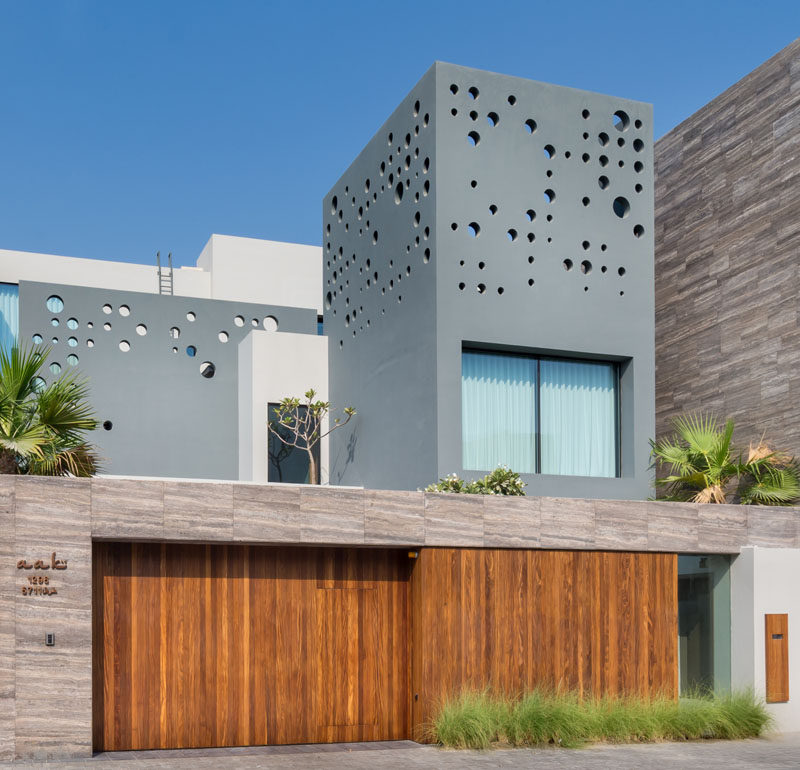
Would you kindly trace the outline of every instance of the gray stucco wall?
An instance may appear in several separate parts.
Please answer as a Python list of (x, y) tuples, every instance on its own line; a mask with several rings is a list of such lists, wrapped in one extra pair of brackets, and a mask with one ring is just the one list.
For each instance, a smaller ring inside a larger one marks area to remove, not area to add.
[[(98, 289), (22, 281), (20, 285), (20, 342), (31, 346), (34, 333), (53, 348), (48, 361), (60, 363), (62, 371), (77, 370), (88, 377), (91, 390), (90, 400), (101, 423), (111, 421), (111, 430), (98, 429), (91, 438), (104, 459), (103, 471), (114, 474), (219, 479), (238, 479), (238, 344), (256, 325), (263, 329), (265, 317), (275, 317), (279, 332), (316, 333), (316, 310)], [(49, 312), (45, 302), (51, 294), (62, 298), (65, 307), (58, 313)], [(216, 371), (211, 379), (200, 375), (203, 363), (212, 362)], [(72, 367), (66, 356), (75, 354), (79, 361)], [(74, 331), (67, 326), (69, 318), (79, 323)], [(197, 348), (192, 358), (186, 352), (188, 345)], [(173, 327), (180, 330), (177, 340), (170, 332)], [(126, 352), (119, 348), (123, 340), (130, 346)], [(120, 308), (128, 308), (129, 315), (121, 315)], [(77, 342), (73, 348), (67, 343), (71, 337)], [(46, 380), (55, 376), (45, 369)]]
[[(650, 493), (649, 440), (654, 434), (654, 360), (652, 108), (647, 104), (440, 63), (431, 68), (325, 198), (323, 214), (326, 291), (333, 291), (326, 313), (332, 400), (353, 402), (360, 414), (353, 433), (334, 437), (331, 454), (353, 458), (349, 465), (332, 463), (332, 479), (379, 488), (416, 488), (452, 471), (467, 475), (461, 466), (461, 351), (465, 345), (580, 358), (600, 358), (621, 363), (621, 478), (612, 479), (528, 475), (529, 493), (589, 497), (644, 498)], [(369, 229), (358, 218), (366, 181), (391, 154), (395, 174), (412, 185), (397, 204), (393, 185), (379, 176), (370, 192)], [(403, 160), (418, 145), (430, 168), (404, 167)], [(423, 126), (405, 149), (405, 134), (427, 112), (430, 126)], [(622, 219), (614, 213), (612, 203), (623, 196), (631, 207)], [(430, 181), (429, 195), (414, 199), (420, 180)], [(345, 324), (351, 307), (360, 312), (355, 330)], [(625, 112), (622, 130), (613, 125), (616, 111)], [(379, 275), (378, 286), (364, 283), (375, 270)], [(470, 222), (481, 226), (477, 238), (469, 234)], [(545, 190), (556, 193), (552, 203), (545, 202)]]
[(657, 410), (659, 435), (669, 432), (671, 418), (688, 411), (701, 410), (736, 419), (736, 439), (745, 445), (765, 435), (775, 446), (800, 456), (800, 326), (798, 322), (798, 290), (800, 279), (800, 43), (798, 39), (660, 139), (656, 145), (656, 254)]

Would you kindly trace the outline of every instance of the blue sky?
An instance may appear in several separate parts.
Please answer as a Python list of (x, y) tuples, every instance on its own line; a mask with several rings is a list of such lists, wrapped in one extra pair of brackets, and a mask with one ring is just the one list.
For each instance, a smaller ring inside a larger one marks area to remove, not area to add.
[(316, 244), (321, 240), (321, 198), (428, 67), (436, 59), (654, 103), (657, 138), (800, 35), (800, 0), (637, 2), (518, 2), (457, 0), (442, 2), (256, 2), (244, 1), (0, 0), (0, 248), (149, 263), (157, 250), (173, 252), (177, 264), (193, 264), (211, 232)]

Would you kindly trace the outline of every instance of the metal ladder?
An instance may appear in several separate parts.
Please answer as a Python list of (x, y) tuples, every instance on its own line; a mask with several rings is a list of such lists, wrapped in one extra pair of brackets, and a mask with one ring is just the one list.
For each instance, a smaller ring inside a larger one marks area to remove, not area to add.
[(168, 264), (166, 268), (162, 269), (159, 250), (157, 254), (158, 278), (159, 294), (164, 295), (173, 295), (173, 275), (172, 256), (170, 251), (167, 258)]

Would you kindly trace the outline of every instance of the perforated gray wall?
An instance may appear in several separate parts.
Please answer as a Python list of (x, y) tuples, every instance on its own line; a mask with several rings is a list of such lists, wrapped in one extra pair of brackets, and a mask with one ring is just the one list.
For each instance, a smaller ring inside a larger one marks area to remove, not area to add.
[[(98, 289), (32, 282), (20, 282), (20, 344), (39, 344), (53, 348), (47, 364), (56, 364), (62, 371), (77, 370), (89, 378), (92, 404), (101, 423), (110, 423), (110, 431), (100, 427), (92, 438), (104, 459), (104, 472), (113, 474), (232, 479), (238, 476), (237, 345), (252, 328), (316, 334), (316, 310)], [(57, 313), (47, 309), (47, 298), (57, 296), (64, 304)], [(52, 379), (59, 373), (45, 370), (45, 378)]]
[[(415, 488), (461, 468), (461, 349), (466, 344), (511, 350), (614, 360), (621, 363), (621, 479), (529, 476), (529, 492), (560, 495), (643, 498), (649, 493), (648, 440), (654, 432), (652, 111), (650, 105), (441, 63), (431, 68), (325, 198), (323, 209), (327, 332), (330, 337), (331, 397), (357, 406), (360, 417), (351, 434), (335, 436), (331, 478), (378, 487)], [(404, 188), (399, 202), (398, 177)]]

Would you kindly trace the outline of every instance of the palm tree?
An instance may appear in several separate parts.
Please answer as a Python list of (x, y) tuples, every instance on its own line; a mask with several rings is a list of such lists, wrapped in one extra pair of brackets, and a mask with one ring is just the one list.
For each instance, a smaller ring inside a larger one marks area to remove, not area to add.
[(751, 444), (746, 456), (742, 453), (737, 454), (732, 442), (734, 422), (728, 419), (723, 428), (713, 416), (704, 414), (691, 414), (676, 418), (673, 422), (675, 433), (670, 437), (651, 443), (653, 457), (656, 463), (669, 468), (671, 474), (657, 479), (655, 484), (666, 487), (666, 493), (662, 499), (706, 503), (738, 502), (743, 504), (792, 505), (800, 500), (800, 472), (794, 458), (773, 450), (761, 439), (755, 447)]
[(66, 374), (47, 385), (39, 373), (49, 353), (47, 349), (26, 351), (14, 346), (10, 351), (0, 350), (0, 473), (54, 476), (90, 476), (98, 472), (99, 460), (93, 447), (86, 442), (85, 433), (96, 428), (97, 422), (87, 401), (88, 386), (85, 380)]

